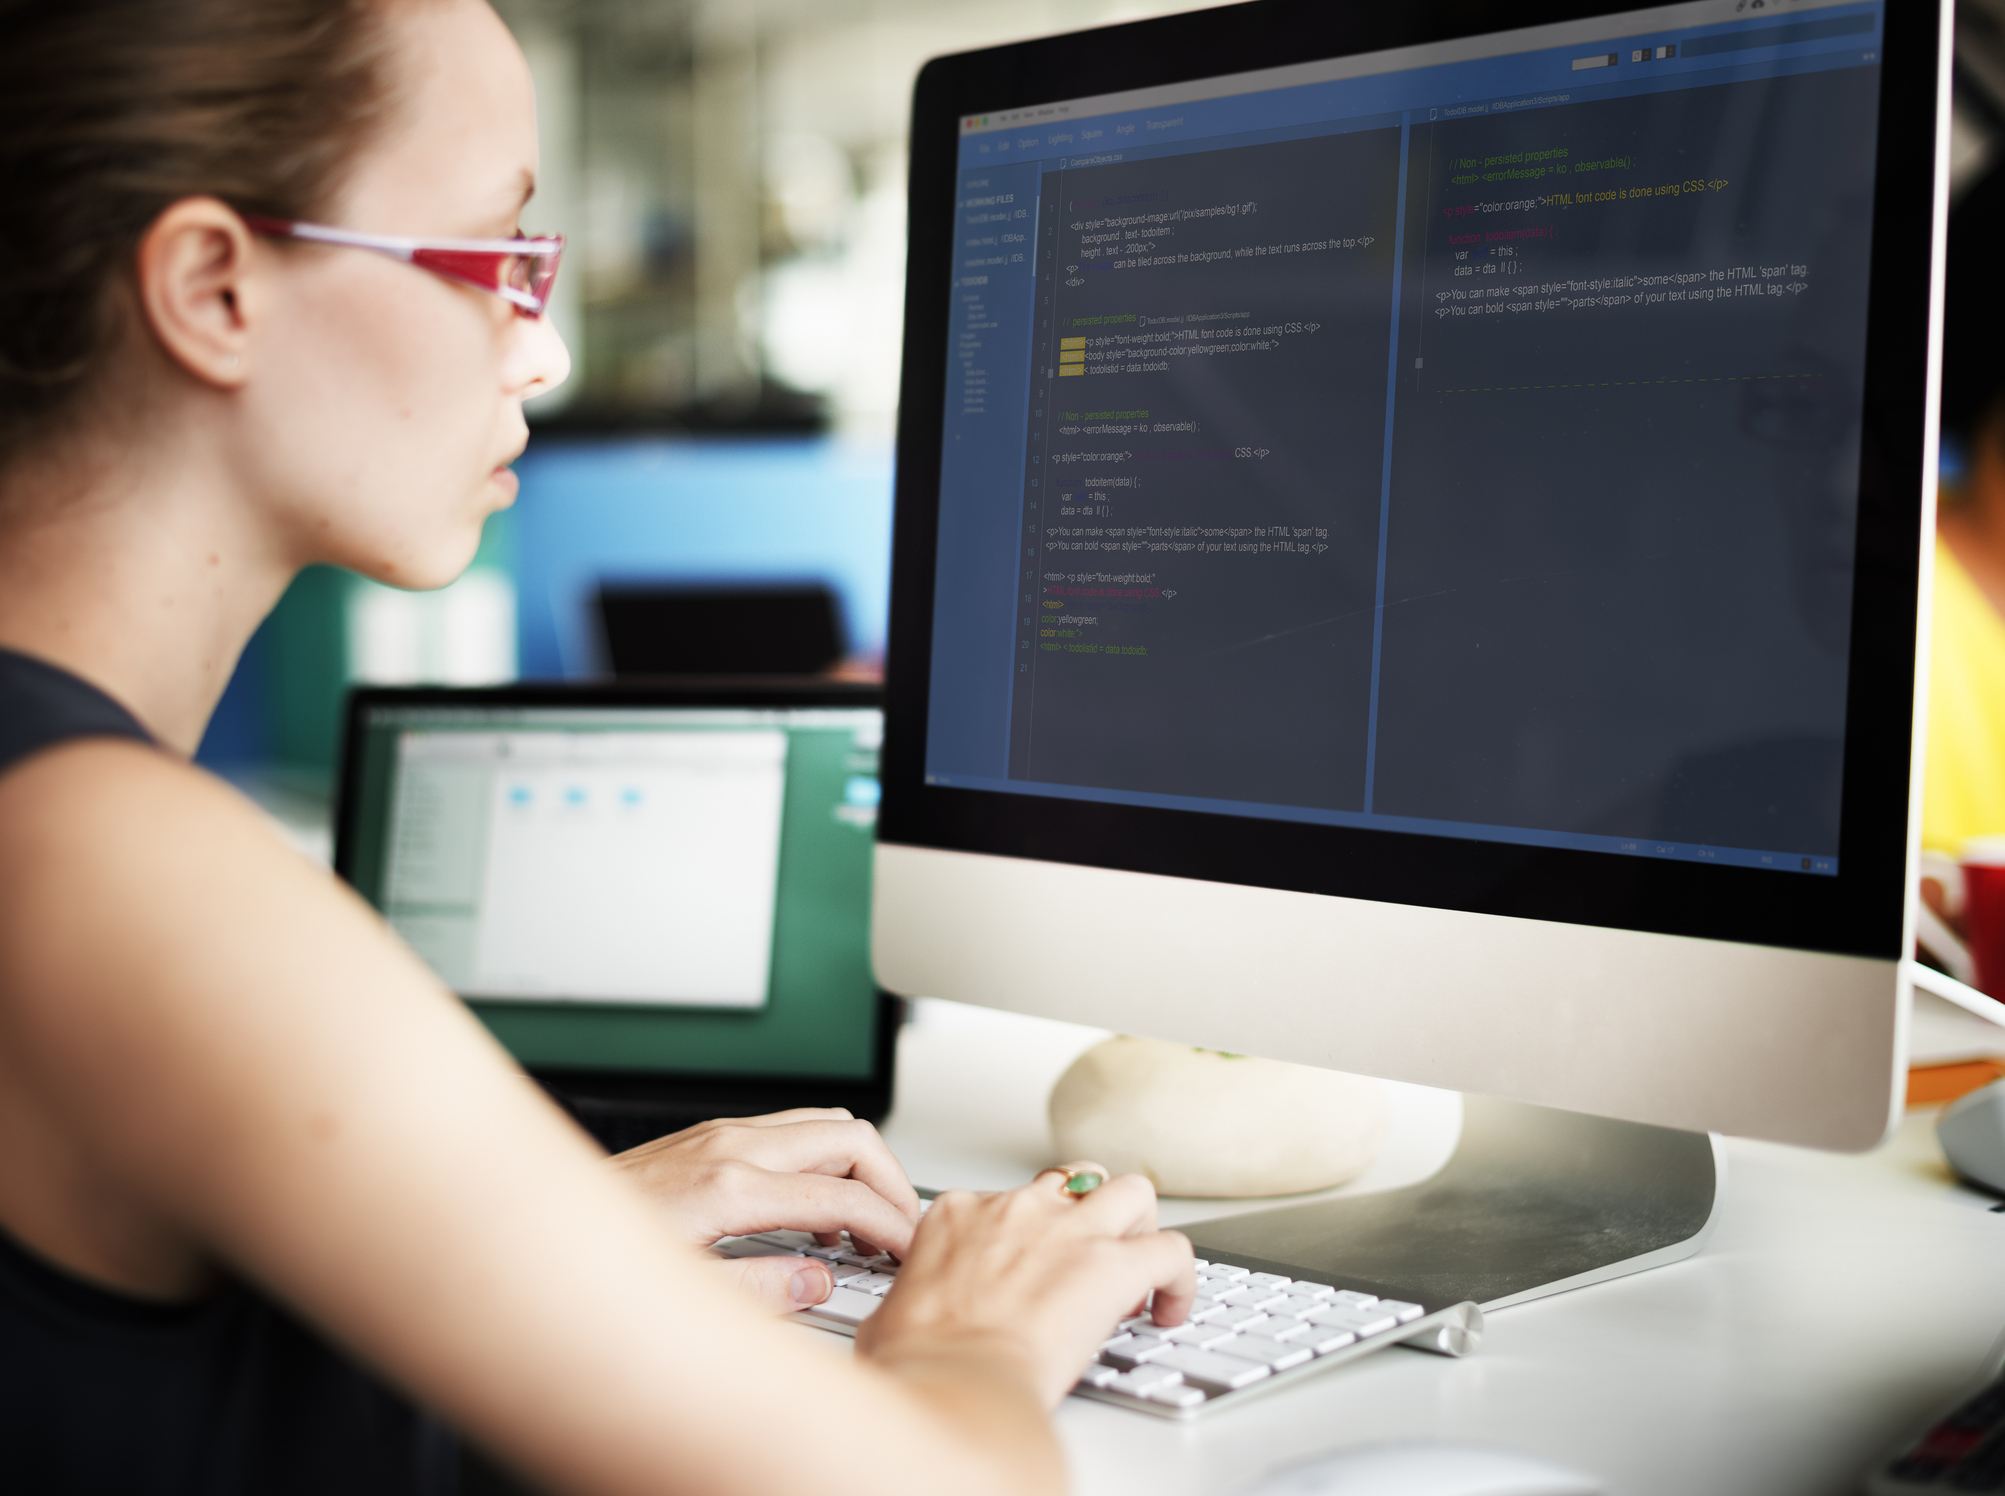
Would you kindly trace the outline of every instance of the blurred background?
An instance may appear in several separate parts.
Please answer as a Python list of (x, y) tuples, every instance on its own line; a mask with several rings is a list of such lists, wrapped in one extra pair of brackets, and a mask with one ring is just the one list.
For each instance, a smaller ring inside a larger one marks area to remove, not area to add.
[[(516, 508), (491, 520), (474, 568), (439, 593), (407, 594), (321, 567), (302, 575), (248, 649), (199, 755), (297, 827), (324, 825), (343, 694), (351, 682), (470, 684), (689, 668), (875, 668), (882, 656), (888, 588), (892, 443), (900, 358), (908, 117), (913, 79), (929, 56), (1198, 6), (1176, 0), (497, 0), (526, 52), (537, 83), (543, 172), (524, 229), (569, 236), (552, 314), (575, 358), (572, 380), (529, 410), (533, 431)], [(741, 641), (738, 656), (686, 652), (723, 633)]]
[[(873, 669), (882, 657), (888, 585), (893, 430), (900, 357), (908, 114), (912, 82), (927, 57), (1024, 37), (1199, 7), (1186, 0), (497, 0), (536, 74), (543, 172), (525, 229), (564, 232), (571, 241), (552, 312), (576, 362), (571, 382), (534, 407), (518, 506), (491, 521), (475, 567), (440, 593), (406, 594), (320, 567), (302, 575), (247, 651), (199, 755), (296, 827), (324, 826), (342, 695), (351, 682), (470, 684), (694, 668)], [(1958, 9), (1953, 171), (1961, 189), (2005, 154), (2005, 0), (1964, 0)], [(735, 656), (712, 647), (726, 633), (742, 646)]]

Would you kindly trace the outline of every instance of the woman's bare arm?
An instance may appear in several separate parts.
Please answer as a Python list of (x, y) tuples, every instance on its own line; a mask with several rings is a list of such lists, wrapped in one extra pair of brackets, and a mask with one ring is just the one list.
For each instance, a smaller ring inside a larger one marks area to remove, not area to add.
[[(0, 779), (0, 1080), (26, 1100), (0, 1116), (39, 1116), (128, 1208), (139, 1243), (180, 1234), (261, 1283), (483, 1442), (557, 1490), (768, 1492), (829, 1475), (824, 1456), (863, 1429), (900, 1456), (873, 1469), (874, 1490), (1036, 1491), (1063, 1483), (1043, 1411), (1069, 1377), (1078, 1337), (1045, 1330), (1060, 1302), (1119, 1311), (1158, 1286), (1188, 1288), (1189, 1254), (1139, 1215), (1039, 1247), (1037, 1220), (996, 1221), (1047, 1269), (983, 1292), (980, 1262), (953, 1257), (954, 1223), (926, 1226), (914, 1252), (940, 1240), (934, 1285), (900, 1285), (906, 1303), (854, 1363), (835, 1359), (733, 1292), (663, 1212), (606, 1164), (368, 908), (275, 838), (253, 807), (200, 772), (130, 743), (84, 741), (42, 755)], [(48, 1229), (68, 1217), (0, 1196), (0, 1212), (36, 1245), (86, 1270)]]

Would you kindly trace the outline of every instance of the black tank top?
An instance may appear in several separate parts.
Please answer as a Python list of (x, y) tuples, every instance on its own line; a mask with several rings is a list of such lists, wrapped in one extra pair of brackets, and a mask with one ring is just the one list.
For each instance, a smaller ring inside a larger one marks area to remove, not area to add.
[[(460, 1451), (453, 1436), (249, 1285), (234, 1281), (192, 1303), (165, 1305), (90, 1285), (38, 1258), (0, 1229), (0, 1489), (54, 1496), (447, 1496), (462, 1493)], [(94, 687), (44, 662), (0, 649), (0, 775), (40, 749), (89, 735), (152, 741), (131, 714)]]

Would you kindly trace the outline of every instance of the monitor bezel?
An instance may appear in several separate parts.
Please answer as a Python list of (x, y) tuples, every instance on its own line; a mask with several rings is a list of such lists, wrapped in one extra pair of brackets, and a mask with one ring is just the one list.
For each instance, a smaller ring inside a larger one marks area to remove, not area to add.
[[(1309, 0), (1260, 1), (1019, 43), (933, 60), (914, 89), (903, 376), (900, 405), (880, 842), (1453, 910), (1880, 958), (1902, 954), (1918, 617), (1933, 391), (1929, 360), (1934, 171), (1903, 169), (1935, 160), (1941, 17), (1934, 6), (1886, 6), (1863, 408), (1860, 509), (1849, 671), (1838, 874), (1818, 875), (928, 785), (924, 781), (959, 134), (961, 118), (1326, 58), (1489, 34), (1454, 0), (1389, 7), (1324, 6)], [(1513, 12), (1509, 29), (1635, 13), (1635, 6), (1541, 0)]]
[[(350, 887), (361, 812), (362, 744), (370, 711), (384, 706), (782, 708), (883, 707), (883, 693), (878, 684), (827, 679), (687, 677), (609, 682), (530, 682), (488, 687), (368, 686), (351, 689), (346, 702), (335, 808), (335, 871)], [(897, 1039), (905, 1014), (902, 999), (877, 988), (877, 1029), (869, 1076), (831, 1077), (750, 1071), (729, 1072), (525, 1065), (526, 1072), (564, 1101), (649, 1106), (685, 1117), (754, 1115), (801, 1106), (841, 1107), (866, 1120), (879, 1121), (891, 1111)]]

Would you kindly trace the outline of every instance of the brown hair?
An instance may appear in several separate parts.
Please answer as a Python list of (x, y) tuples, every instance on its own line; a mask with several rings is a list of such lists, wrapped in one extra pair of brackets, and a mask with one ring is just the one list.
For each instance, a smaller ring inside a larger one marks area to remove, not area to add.
[(177, 199), (210, 194), (246, 212), (293, 219), (321, 214), (386, 110), (384, 0), (0, 0), (0, 466), (11, 462), (31, 435), (61, 421), (92, 383), (120, 335), (118, 283), (130, 273), (138, 243), (153, 220)]

